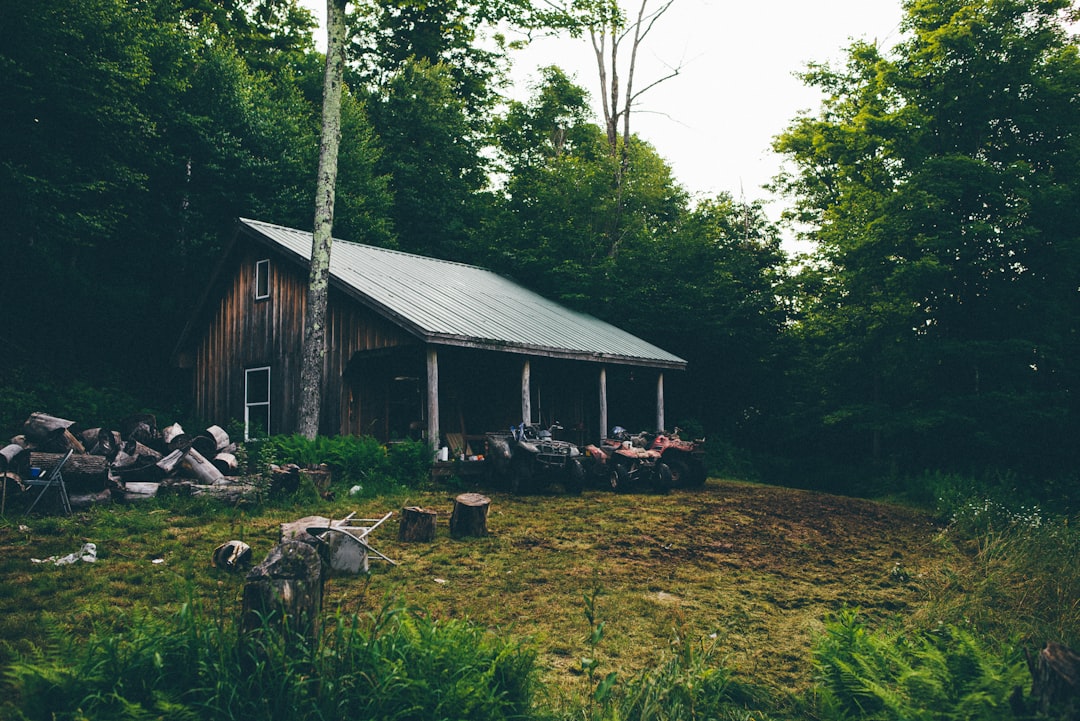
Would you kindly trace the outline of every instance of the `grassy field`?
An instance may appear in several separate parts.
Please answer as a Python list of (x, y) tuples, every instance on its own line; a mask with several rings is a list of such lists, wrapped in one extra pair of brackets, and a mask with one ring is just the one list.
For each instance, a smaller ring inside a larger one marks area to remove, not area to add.
[[(310, 502), (300, 507), (231, 508), (203, 499), (164, 499), (77, 513), (74, 518), (8, 515), (0, 524), (0, 637), (16, 649), (43, 642), (48, 626), (78, 635), (120, 610), (159, 616), (176, 612), (186, 602), (197, 601), (210, 615), (230, 620), (238, 617), (244, 576), (211, 567), (211, 551), (222, 542), (239, 538), (252, 546), (256, 563), (278, 542), (280, 524), (308, 515), (377, 517), (394, 510), (395, 516), (371, 535), (372, 545), (399, 563), (396, 567), (374, 559), (369, 576), (332, 578), (325, 587), (324, 609), (349, 614), (374, 612), (392, 599), (422, 609), (435, 618), (466, 618), (505, 636), (528, 637), (538, 650), (545, 680), (555, 692), (578, 693), (584, 683), (581, 657), (597, 658), (604, 672), (631, 674), (659, 662), (677, 637), (715, 646), (736, 675), (783, 695), (805, 689), (811, 680), (811, 643), (828, 614), (855, 605), (883, 626), (905, 623), (929, 613), (941, 582), (968, 558), (939, 540), (939, 528), (923, 513), (908, 508), (803, 491), (712, 479), (702, 488), (660, 496), (587, 491), (580, 496), (538, 495), (521, 497), (485, 492), (491, 498), (488, 538), (451, 539), (447, 525), (455, 494), (465, 489), (424, 491), (389, 497)], [(410, 504), (438, 510), (438, 534), (433, 543), (407, 544), (397, 542), (397, 511)], [(63, 565), (36, 561), (77, 551), (85, 541), (98, 544), (98, 562)], [(605, 623), (602, 641), (592, 647), (585, 598), (592, 602), (595, 623)]]

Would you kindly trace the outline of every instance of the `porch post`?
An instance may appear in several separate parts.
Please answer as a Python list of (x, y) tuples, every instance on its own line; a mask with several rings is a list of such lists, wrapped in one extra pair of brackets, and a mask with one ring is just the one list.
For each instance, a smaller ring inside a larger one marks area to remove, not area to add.
[(531, 367), (530, 360), (526, 359), (523, 364), (522, 368), (521, 383), (521, 401), (522, 421), (526, 423), (531, 423)]
[(439, 415), (439, 391), (438, 368), (438, 357), (436, 347), (428, 345), (426, 353), (426, 391), (427, 433), (428, 441), (433, 450), (437, 450), (440, 442)]
[(657, 399), (656, 418), (657, 424), (656, 431), (663, 431), (665, 428), (665, 412), (664, 389), (664, 378), (663, 371), (658, 372), (657, 389)]
[(608, 408), (606, 378), (606, 367), (601, 366), (599, 376), (599, 401), (600, 434), (599, 438), (604, 438), (607, 436), (608, 416)]

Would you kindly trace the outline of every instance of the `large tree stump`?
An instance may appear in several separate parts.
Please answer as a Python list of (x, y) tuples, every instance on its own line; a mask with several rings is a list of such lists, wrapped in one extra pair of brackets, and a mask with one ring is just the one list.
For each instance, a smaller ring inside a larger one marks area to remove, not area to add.
[(250, 638), (269, 633), (284, 634), (286, 643), (294, 646), (314, 643), (318, 636), (324, 582), (322, 562), (317, 551), (306, 543), (296, 540), (283, 542), (273, 548), (264, 560), (247, 574), (242, 598), (241, 633), (243, 638)]
[(481, 494), (473, 493), (465, 493), (456, 497), (450, 521), (450, 532), (453, 537), (458, 538), (468, 536), (488, 536), (486, 524), (490, 500)]
[(414, 506), (402, 508), (398, 536), (399, 541), (408, 542), (429, 542), (434, 540), (436, 536), (436, 527), (437, 511)]
[(1029, 656), (1028, 663), (1032, 678), (1031, 695), (1040, 713), (1052, 719), (1075, 719), (1080, 711), (1080, 654), (1060, 644), (1049, 641), (1033, 661)]

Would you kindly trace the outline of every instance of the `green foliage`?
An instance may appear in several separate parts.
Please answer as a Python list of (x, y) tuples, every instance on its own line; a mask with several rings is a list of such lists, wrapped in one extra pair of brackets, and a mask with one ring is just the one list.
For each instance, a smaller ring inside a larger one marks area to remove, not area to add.
[(326, 464), (331, 469), (335, 484), (349, 488), (359, 484), (362, 495), (369, 497), (398, 486), (418, 487), (429, 479), (433, 455), (429, 447), (421, 441), (408, 441), (396, 442), (387, 447), (371, 436), (318, 436), (312, 441), (299, 434), (284, 436), (274, 436), (260, 443), (260, 457), (264, 466), (270, 463), (281, 464), (295, 463), (302, 468)]
[(794, 217), (806, 224), (815, 247), (796, 280), (797, 319), (791, 330), (798, 354), (793, 375), (792, 432), (814, 429), (791, 447), (829, 462), (867, 459), (911, 473), (928, 467), (975, 474), (990, 468), (1009, 468), (1049, 477), (1076, 465), (1077, 336), (1073, 331), (1080, 271), (1077, 212), (1080, 207), (1080, 117), (1071, 109), (1080, 86), (1080, 57), (1066, 21), (1075, 4), (1060, 0), (949, 0), (905, 3), (904, 38), (891, 52), (862, 41), (849, 47), (844, 67), (809, 66), (803, 79), (826, 94), (819, 114), (799, 116), (775, 143), (796, 170), (778, 181), (795, 201)]
[(839, 613), (826, 624), (826, 630), (813, 653), (818, 676), (816, 691), (817, 719), (862, 719), (877, 721), (1003, 720), (1015, 718), (1009, 699), (1029, 682), (1026, 664), (1018, 650), (1010, 645), (999, 648), (956, 626), (942, 626), (932, 631), (909, 636), (871, 633), (856, 610), (847, 609)]
[(536, 687), (535, 653), (525, 645), (504, 641), (465, 621), (438, 622), (390, 603), (372, 617), (335, 617), (318, 648), (287, 646), (268, 631), (257, 635), (258, 643), (243, 643), (233, 627), (207, 618), (200, 610), (187, 606), (175, 617), (111, 618), (107, 629), (100, 623), (87, 643), (77, 642), (57, 631), (47, 648), (17, 655), (7, 667), (4, 678), (6, 711), (25, 721), (56, 719), (168, 719), (172, 721), (263, 718), (268, 721), (334, 718), (466, 718), (487, 721), (531, 718)]

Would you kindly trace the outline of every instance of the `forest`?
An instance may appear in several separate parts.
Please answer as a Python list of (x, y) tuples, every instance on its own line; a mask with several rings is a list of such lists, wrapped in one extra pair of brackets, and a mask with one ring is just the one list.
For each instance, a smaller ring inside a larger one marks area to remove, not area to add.
[[(546, 68), (525, 102), (504, 94), (512, 47), (538, 32), (617, 32), (631, 22), (608, 3), (533, 3), (528, 0), (391, 0), (351, 5), (334, 237), (489, 267), (575, 308), (610, 321), (690, 361), (668, 390), (679, 424), (709, 438), (712, 469), (736, 477), (858, 493), (904, 491), (928, 473), (960, 474), (1070, 509), (1077, 498), (1080, 425), (1080, 63), (1075, 30), (1080, 8), (1069, 0), (905, 0), (901, 38), (892, 48), (854, 41), (838, 65), (808, 65), (800, 78), (825, 94), (822, 105), (777, 129), (774, 145), (789, 169), (774, 181), (792, 210), (771, 220), (760, 201), (691, 195), (625, 114), (593, 118), (588, 93), (555, 64)], [(168, 364), (175, 343), (240, 215), (303, 229), (312, 225), (324, 58), (315, 46), (315, 18), (294, 0), (40, 0), (0, 5), (0, 215), (4, 276), (0, 286), (0, 432), (11, 435), (31, 412), (44, 410), (105, 423), (143, 408), (184, 420), (187, 387)], [(794, 257), (780, 243), (787, 228), (812, 249)]]

